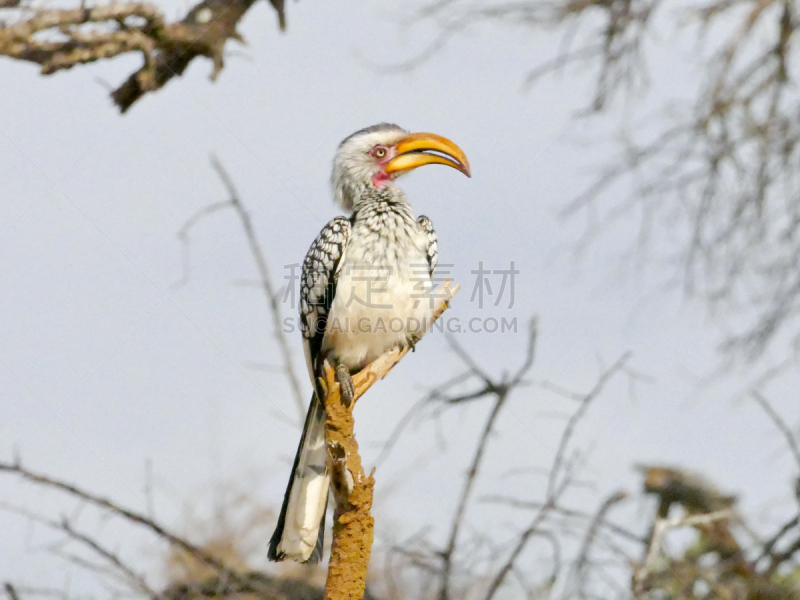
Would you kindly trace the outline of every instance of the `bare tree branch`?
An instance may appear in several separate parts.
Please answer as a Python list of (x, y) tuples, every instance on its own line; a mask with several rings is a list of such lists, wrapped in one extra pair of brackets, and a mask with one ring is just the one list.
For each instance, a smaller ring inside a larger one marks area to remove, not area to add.
[(303, 395), (301, 387), (290, 348), (281, 323), (280, 298), (278, 291), (274, 287), (265, 256), (253, 227), (251, 217), (242, 203), (239, 195), (231, 179), (217, 158), (212, 156), (212, 164), (229, 193), (231, 205), (237, 213), (242, 223), (246, 237), (258, 270), (260, 279), (269, 307), (272, 320), (274, 338), (280, 350), (286, 375), (291, 387), (301, 423), (305, 415), (307, 402)]
[(585, 572), (588, 565), (592, 546), (596, 538), (601, 527), (606, 524), (605, 519), (608, 512), (617, 504), (627, 498), (627, 494), (622, 491), (618, 491), (609, 496), (601, 505), (590, 524), (573, 568), (574, 574), (572, 581), (581, 597), (585, 597)]
[[(496, 398), (485, 423), (475, 451), (453, 519), (447, 544), (441, 555), (443, 563), (439, 596), (440, 600), (448, 600), (450, 580), (452, 571), (453, 555), (455, 551), (459, 532), (463, 521), (465, 512), (484, 454), (488, 440), (494, 428), (497, 419), (512, 391), (519, 383), (533, 365), (537, 333), (537, 321), (532, 319), (530, 326), (526, 357), (522, 366), (510, 381), (494, 382), (480, 369), (474, 361), (455, 341), (451, 339), (451, 345), (468, 365), (472, 372), (485, 381), (485, 387), (471, 396), (476, 397), (491, 394)], [(451, 398), (448, 402), (455, 402)]]
[[(594, 73), (591, 107), (583, 115), (609, 108), (612, 97), (626, 96), (625, 114), (635, 115), (644, 95), (639, 92), (647, 81), (646, 50), (648, 39), (677, 35), (675, 28), (693, 37), (700, 84), (674, 102), (634, 123), (629, 117), (617, 151), (591, 183), (567, 208), (565, 214), (585, 213), (590, 219), (581, 247), (586, 245), (617, 220), (634, 216), (640, 220), (639, 233), (631, 243), (630, 252), (642, 259), (649, 246), (677, 268), (686, 294), (704, 297), (711, 309), (724, 308), (732, 320), (721, 349), (727, 358), (759, 359), (784, 327), (791, 327), (796, 341), (800, 338), (800, 183), (800, 140), (797, 43), (800, 20), (796, 2), (789, 0), (714, 0), (697, 6), (675, 5), (657, 0), (568, 0), (558, 1), (514, 0), (431, 0), (417, 15), (418, 20), (448, 16), (427, 57), (440, 48), (448, 38), (476, 24), (493, 22), (526, 28), (533, 33), (556, 30), (563, 42), (552, 57), (545, 58), (529, 75), (528, 84), (568, 66), (589, 67)], [(667, 235), (656, 240), (656, 221)]]
[[(0, 55), (41, 65), (41, 74), (47, 75), (79, 65), (112, 58), (119, 55), (134, 52), (143, 55), (144, 65), (110, 95), (123, 114), (144, 94), (160, 89), (175, 76), (180, 76), (196, 57), (203, 56), (211, 59), (214, 65), (211, 77), (214, 81), (224, 66), (223, 53), (227, 40), (245, 41), (235, 28), (256, 0), (203, 0), (192, 8), (182, 20), (167, 25), (162, 14), (154, 5), (143, 2), (115, 2), (90, 8), (60, 9), (32, 9), (18, 22), (0, 28)], [(286, 25), (282, 1), (272, 0), (272, 5), (277, 11), (281, 28)], [(0, 9), (18, 6), (20, 0), (3, 0)]]
[(6, 582), (4, 585), (4, 589), (10, 600), (20, 600), (16, 590), (11, 583)]
[(799, 468), (800, 468), (800, 447), (796, 438), (791, 429), (761, 393), (757, 391), (753, 391), (752, 396), (763, 409), (779, 430), (784, 436), (788, 446)]
[(600, 394), (610, 379), (618, 372), (623, 369), (630, 357), (630, 353), (625, 353), (604, 373), (600, 377), (593, 388), (583, 398), (578, 408), (571, 416), (561, 437), (549, 474), (546, 495), (548, 499), (553, 497), (557, 484), (557, 479), (562, 470), (565, 453), (577, 425), (583, 417), (592, 401)]
[[(556, 506), (552, 508), (553, 512), (560, 513), (567, 517), (578, 518), (608, 529), (616, 535), (639, 544), (645, 544), (647, 539), (631, 530), (605, 520), (605, 514), (607, 510), (603, 512), (603, 508), (609, 500), (614, 499), (617, 494), (623, 494), (626, 492), (619, 492), (613, 495), (602, 505), (598, 512), (594, 515), (570, 508), (562, 506)], [(527, 501), (501, 496), (487, 496), (481, 499), (487, 502), (506, 504), (515, 508), (530, 510), (540, 510), (544, 507), (545, 503), (541, 502)]]
[(529, 525), (517, 539), (513, 549), (508, 558), (493, 579), (484, 600), (492, 600), (514, 567), (517, 560), (533, 536), (540, 535), (540, 526), (555, 507), (559, 498), (571, 482), (571, 470), (565, 459), (566, 452), (577, 425), (585, 415), (589, 405), (603, 390), (610, 379), (617, 373), (623, 369), (631, 353), (626, 353), (599, 377), (595, 385), (583, 398), (578, 408), (570, 417), (560, 439), (549, 474), (545, 495), (545, 501)]
[[(508, 23), (518, 27), (552, 30), (559, 28), (563, 29), (562, 42), (555, 57), (540, 63), (529, 74), (525, 83), (532, 85), (547, 74), (557, 72), (572, 64), (592, 64), (596, 73), (593, 97), (589, 111), (598, 111), (605, 108), (610, 98), (624, 90), (633, 91), (646, 82), (646, 71), (644, 67), (643, 46), (649, 32), (653, 15), (661, 5), (661, 0), (624, 0), (617, 2), (599, 2), (595, 0), (567, 0), (556, 2), (512, 1), (464, 2), (460, 0), (437, 0), (417, 12), (416, 19), (440, 18), (447, 14), (446, 24), (429, 49), (417, 62), (427, 59), (443, 46), (449, 38), (473, 25), (491, 21)], [(575, 35), (579, 25), (585, 25), (589, 32), (579, 36)], [(573, 49), (576, 38), (581, 45)]]
[(505, 562), (494, 577), (485, 596), (485, 600), (491, 600), (496, 594), (505, 581), (507, 577), (514, 567), (517, 560), (527, 545), (531, 538), (538, 535), (542, 535), (540, 528), (550, 512), (554, 507), (558, 499), (566, 489), (570, 481), (569, 477), (565, 477), (559, 483), (557, 488), (552, 491), (546, 502), (538, 512), (528, 526), (517, 538), (511, 553)]
[(774, 556), (773, 551), (774, 548), (787, 533), (799, 525), (800, 525), (800, 514), (798, 514), (782, 526), (764, 545), (760, 555), (754, 562), (754, 564), (758, 564), (763, 559), (768, 556)]
[(118, 506), (111, 501), (81, 489), (73, 485), (51, 477), (36, 473), (24, 467), (19, 463), (8, 463), (0, 462), (0, 473), (4, 472), (16, 475), (28, 481), (56, 489), (106, 511), (124, 518), (128, 521), (142, 526), (168, 542), (192, 554), (212, 568), (221, 572), (228, 571), (227, 567), (203, 549), (168, 531), (165, 527), (150, 519), (129, 509)]
[[(216, 157), (211, 157), (212, 166), (220, 178), (229, 196), (228, 200), (211, 204), (203, 208), (189, 218), (180, 229), (178, 236), (183, 243), (185, 255), (188, 251), (189, 232), (201, 220), (222, 210), (232, 208), (241, 222), (249, 248), (259, 274), (259, 283), (264, 293), (273, 330), (273, 336), (280, 352), (283, 364), (283, 373), (289, 381), (300, 424), (306, 414), (307, 400), (303, 396), (302, 387), (296, 369), (292, 353), (281, 322), (280, 295), (273, 282), (266, 256), (253, 227), (251, 216), (242, 202), (239, 194), (230, 176)], [(185, 260), (184, 270), (188, 273), (188, 259)]]

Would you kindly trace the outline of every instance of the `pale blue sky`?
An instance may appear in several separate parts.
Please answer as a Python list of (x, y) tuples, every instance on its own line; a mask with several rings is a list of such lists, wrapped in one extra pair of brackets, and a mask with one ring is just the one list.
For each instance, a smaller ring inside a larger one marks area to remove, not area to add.
[[(554, 38), (499, 26), (479, 28), (456, 37), (428, 61), (410, 71), (391, 67), (420, 55), (437, 33), (436, 22), (402, 25), (407, 12), (354, 1), (319, 3), (305, 1), (288, 5), (289, 31), (280, 36), (267, 3), (256, 4), (241, 26), (248, 47), (230, 46), (226, 67), (216, 84), (209, 83), (210, 64), (197, 60), (189, 72), (119, 116), (100, 80), (116, 84), (139, 63), (131, 56), (42, 79), (33, 66), (2, 59), (4, 84), (0, 90), (0, 312), (0, 396), (6, 409), (0, 427), (0, 453), (8, 460), (16, 449), (29, 467), (69, 480), (143, 512), (145, 462), (153, 460), (156, 515), (181, 530), (188, 505), (211, 506), (213, 482), (244, 479), (266, 500), (278, 504), (297, 442), (296, 411), (284, 380), (252, 364), (279, 364), (263, 299), (252, 285), (256, 270), (233, 213), (211, 216), (192, 230), (192, 275), (182, 284), (182, 249), (176, 235), (185, 220), (203, 206), (226, 198), (223, 188), (210, 167), (209, 154), (217, 154), (239, 187), (276, 277), (283, 277), (282, 265), (299, 262), (324, 222), (337, 214), (327, 186), (331, 159), (339, 140), (358, 128), (384, 120), (450, 137), (466, 151), (474, 171), (470, 180), (447, 168), (420, 169), (402, 183), (417, 211), (431, 217), (438, 231), (441, 262), (454, 264), (453, 277), (464, 285), (450, 316), (516, 317), (521, 325), (538, 314), (542, 331), (532, 378), (587, 390), (602, 368), (630, 349), (633, 367), (652, 378), (631, 394), (621, 378), (593, 406), (579, 431), (579, 443), (591, 451), (582, 477), (597, 484), (575, 496), (586, 507), (616, 488), (637, 489), (634, 462), (690, 464), (730, 491), (745, 490), (741, 501), (750, 514), (774, 515), (787, 495), (792, 466), (772, 425), (751, 403), (734, 399), (756, 372), (743, 370), (701, 387), (700, 383), (718, 364), (719, 331), (701, 304), (659, 287), (672, 274), (654, 263), (637, 272), (619, 266), (620, 252), (634, 239), (636, 219), (621, 224), (577, 261), (571, 253), (583, 223), (562, 221), (557, 211), (589, 181), (590, 170), (609, 154), (616, 118), (575, 119), (589, 97), (584, 72), (553, 79), (523, 93), (526, 70), (552, 51)], [(440, 423), (443, 448), (433, 423), (405, 435), (376, 475), (378, 544), (390, 531), (401, 538), (447, 517), (453, 508), (486, 404), (447, 412)], [(510, 469), (540, 467), (551, 462), (565, 402), (536, 387), (513, 398), (492, 443), (476, 497), (498, 491), (535, 497), (543, 488), (541, 477), (507, 475)], [(438, 335), (431, 335), (358, 405), (358, 436), (368, 462), (401, 415), (429, 387), (462, 369)], [(46, 538), (21, 519), (1, 513), (0, 579), (88, 589), (87, 578), (41, 551)], [(519, 270), (514, 307), (478, 308), (469, 301), (478, 260), (490, 268), (507, 268), (512, 259)], [(514, 368), (522, 358), (524, 334), (460, 335), (460, 342), (493, 373)], [(681, 95), (692, 80), (682, 56), (666, 44), (651, 48), (652, 100)], [(73, 505), (5, 478), (2, 499), (57, 515)], [(140, 538), (127, 538), (111, 526), (104, 530), (129, 556), (152, 566), (158, 555)], [(505, 533), (518, 517), (476, 503), (468, 516), (475, 524), (493, 522)], [(786, 414), (796, 414), (791, 373), (773, 397)], [(303, 366), (300, 338), (290, 338), (298, 366)], [(164, 9), (173, 17), (187, 8), (176, 4)]]

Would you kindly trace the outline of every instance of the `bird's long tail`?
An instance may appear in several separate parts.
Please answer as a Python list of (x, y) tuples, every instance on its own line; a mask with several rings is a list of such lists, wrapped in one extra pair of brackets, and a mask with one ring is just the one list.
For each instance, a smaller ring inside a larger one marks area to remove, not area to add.
[(324, 522), (330, 483), (330, 476), (327, 471), (326, 462), (325, 431), (325, 409), (315, 393), (311, 401), (277, 525), (269, 544), (268, 556), (270, 560), (279, 561), (289, 558), (301, 562), (317, 563), (321, 558), (324, 535)]

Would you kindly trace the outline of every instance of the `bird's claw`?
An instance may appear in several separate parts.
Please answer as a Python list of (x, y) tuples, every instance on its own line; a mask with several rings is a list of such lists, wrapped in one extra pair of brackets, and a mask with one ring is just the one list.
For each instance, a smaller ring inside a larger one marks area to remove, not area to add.
[(349, 372), (346, 366), (340, 364), (337, 366), (336, 373), (336, 378), (340, 387), (340, 395), (344, 403), (348, 408), (354, 401), (355, 391), (353, 382)]

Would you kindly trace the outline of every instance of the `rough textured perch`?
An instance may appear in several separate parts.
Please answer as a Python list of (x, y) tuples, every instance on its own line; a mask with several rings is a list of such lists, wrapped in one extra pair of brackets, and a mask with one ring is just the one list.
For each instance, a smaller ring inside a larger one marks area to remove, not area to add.
[[(333, 539), (326, 588), (325, 600), (360, 600), (364, 594), (367, 571), (373, 540), (374, 519), (371, 515), (374, 480), (372, 474), (366, 476), (358, 452), (358, 445), (354, 437), (354, 421), (352, 413), (356, 400), (361, 396), (378, 380), (384, 378), (409, 350), (408, 345), (383, 355), (353, 377), (355, 391), (353, 405), (347, 406), (342, 400), (334, 371), (329, 364), (325, 363), (326, 379), (320, 383), (325, 392), (326, 422), (326, 438), (328, 450), (328, 460), (336, 506), (334, 517)], [(449, 301), (459, 289), (459, 285), (452, 286), (446, 281), (437, 295), (437, 304), (434, 315), (434, 321), (439, 318), (449, 305)]]

